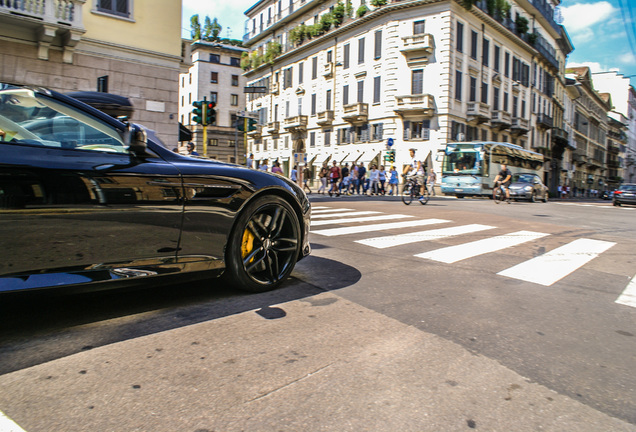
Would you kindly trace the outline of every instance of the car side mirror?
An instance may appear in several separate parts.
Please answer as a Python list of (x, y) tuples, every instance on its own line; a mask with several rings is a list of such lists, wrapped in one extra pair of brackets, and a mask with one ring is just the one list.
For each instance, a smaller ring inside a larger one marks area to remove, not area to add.
[(146, 154), (147, 142), (147, 135), (145, 131), (134, 127), (130, 123), (126, 123), (126, 127), (125, 131), (121, 134), (125, 145), (130, 152), (136, 155), (141, 156)]

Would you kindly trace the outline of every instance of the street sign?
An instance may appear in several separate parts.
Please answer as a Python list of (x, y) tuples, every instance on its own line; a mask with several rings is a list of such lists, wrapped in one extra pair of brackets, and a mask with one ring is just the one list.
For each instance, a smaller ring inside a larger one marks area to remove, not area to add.
[(267, 87), (263, 86), (247, 86), (249, 87), (244, 87), (244, 93), (267, 93)]
[(392, 147), (394, 145), (394, 141), (393, 138), (388, 138), (387, 142), (387, 146), (390, 147)]

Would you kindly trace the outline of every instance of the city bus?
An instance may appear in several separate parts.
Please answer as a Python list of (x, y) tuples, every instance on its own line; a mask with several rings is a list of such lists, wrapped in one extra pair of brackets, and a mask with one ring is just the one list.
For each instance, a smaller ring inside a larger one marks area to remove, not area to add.
[(506, 164), (512, 173), (533, 173), (541, 175), (539, 171), (543, 169), (544, 158), (542, 154), (527, 150), (518, 145), (502, 142), (456, 142), (446, 144), (445, 148), (438, 153), (437, 160), (442, 162), (441, 192), (446, 195), (454, 195), (460, 198), (467, 196), (491, 196), (494, 179), (499, 172), (501, 164)]

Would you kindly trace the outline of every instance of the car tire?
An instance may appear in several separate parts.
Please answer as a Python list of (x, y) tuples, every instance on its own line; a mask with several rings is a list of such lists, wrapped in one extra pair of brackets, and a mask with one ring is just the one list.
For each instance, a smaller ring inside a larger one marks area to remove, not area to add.
[(549, 198), (549, 196), (548, 191), (545, 191), (544, 193), (543, 200), (542, 198), (543, 203), (547, 203)]
[(620, 206), (620, 203), (616, 201), (613, 201), (613, 205), (616, 206)]
[(536, 203), (537, 199), (536, 201), (536, 192), (533, 191), (531, 195), (530, 200), (532, 203)]
[(235, 288), (252, 292), (265, 292), (276, 288), (287, 278), (294, 268), (300, 252), (301, 244), (301, 230), (299, 221), (296, 213), (286, 201), (279, 197), (270, 195), (261, 197), (248, 204), (240, 214), (230, 236), (226, 251), (226, 270), (224, 274), (224, 279)]

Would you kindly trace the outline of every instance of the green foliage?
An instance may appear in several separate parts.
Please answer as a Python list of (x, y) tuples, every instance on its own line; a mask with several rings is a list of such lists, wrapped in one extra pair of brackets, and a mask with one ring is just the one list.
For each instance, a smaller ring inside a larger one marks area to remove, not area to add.
[(536, 33), (532, 33), (528, 35), (528, 41), (530, 45), (534, 46), (535, 42), (536, 43), (538, 36), (538, 34)]
[(511, 4), (509, 3), (505, 0), (496, 0), (496, 14), (497, 14), (499, 18), (506, 18), (509, 16), (511, 8)]
[(378, 8), (383, 6), (387, 4), (387, 0), (370, 0), (370, 4), (375, 7)]
[(264, 57), (264, 61), (268, 63), (273, 64), (274, 59), (280, 55), (282, 51), (282, 47), (280, 43), (276, 41), (270, 41), (272, 42), (268, 42), (266, 50)]
[(250, 54), (247, 52), (243, 52), (241, 56), (240, 65), (243, 70), (247, 70), (250, 69), (251, 65)]
[(200, 40), (201, 38), (201, 26), (199, 20), (199, 16), (200, 15), (196, 14), (190, 18), (191, 30), (191, 39), (194, 40)]
[(356, 12), (356, 16), (359, 18), (360, 18), (366, 14), (369, 10), (369, 8), (365, 5), (367, 4), (361, 4), (357, 10)]
[(496, 0), (486, 0), (486, 6), (488, 14), (492, 16), (495, 16), (496, 6)]
[(353, 6), (351, 0), (346, 0), (345, 9), (346, 15), (351, 18), (352, 16), (353, 18)]
[(528, 19), (520, 15), (518, 15), (515, 22), (517, 33), (521, 35), (526, 34), (529, 28), (529, 23)]
[(337, 27), (344, 21), (345, 13), (345, 6), (342, 0), (339, 0), (332, 12), (334, 26)]
[(461, 2), (463, 6), (466, 10), (470, 10), (472, 7), (477, 1), (478, 0), (461, 0)]
[(330, 12), (329, 12), (322, 15), (319, 22), (320, 30), (321, 33), (325, 33), (329, 31), (331, 28), (334, 22), (334, 18), (332, 13)]
[(291, 40), (294, 44), (302, 44), (307, 36), (307, 26), (304, 24), (302, 24), (298, 26), (289, 31), (289, 36)]

